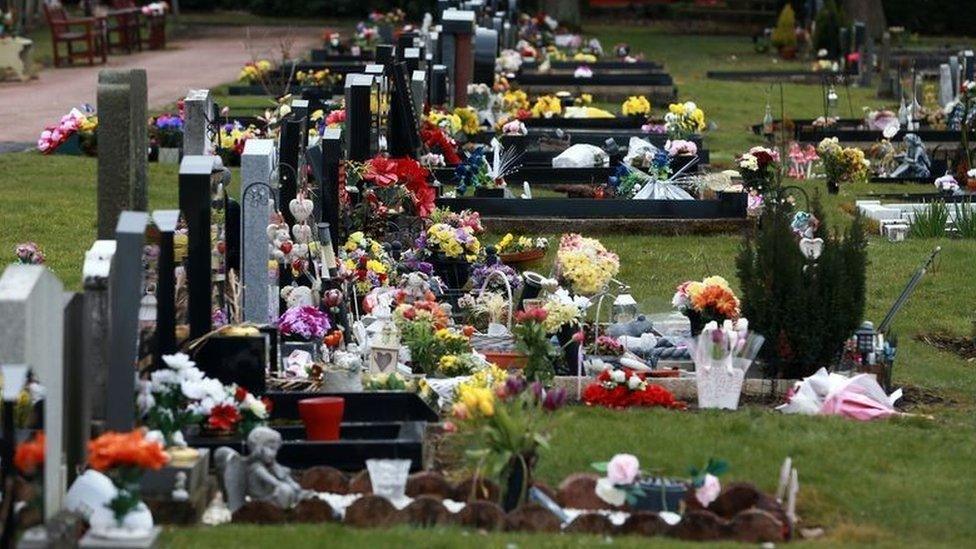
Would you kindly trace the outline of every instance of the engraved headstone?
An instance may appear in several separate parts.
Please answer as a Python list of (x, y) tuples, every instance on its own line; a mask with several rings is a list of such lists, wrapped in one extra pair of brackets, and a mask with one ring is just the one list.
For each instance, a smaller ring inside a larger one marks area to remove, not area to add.
[(211, 149), (210, 120), (213, 115), (213, 99), (209, 90), (205, 89), (190, 90), (184, 100), (184, 118), (183, 151), (184, 156), (199, 155), (209, 155), (213, 153)]
[(273, 139), (251, 139), (246, 142), (241, 163), (241, 233), (242, 237), (240, 270), (243, 284), (243, 321), (259, 324), (266, 324), (276, 320), (278, 303), (276, 269), (269, 265), (270, 257), (267, 230), (273, 210), (273, 191), (270, 180), (276, 164), (276, 152)]

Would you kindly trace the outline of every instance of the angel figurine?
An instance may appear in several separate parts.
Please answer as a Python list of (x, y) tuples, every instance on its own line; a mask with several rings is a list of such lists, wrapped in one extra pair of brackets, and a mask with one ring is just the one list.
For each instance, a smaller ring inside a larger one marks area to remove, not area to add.
[(234, 512), (248, 500), (263, 501), (272, 503), (284, 509), (291, 508), (302, 500), (314, 497), (314, 493), (304, 489), (292, 478), (290, 469), (277, 463), (276, 457), (282, 443), (282, 436), (276, 431), (267, 427), (260, 426), (252, 429), (247, 438), (248, 456), (242, 456), (229, 447), (220, 447), (215, 454), (218, 472), (223, 481), (229, 509)]

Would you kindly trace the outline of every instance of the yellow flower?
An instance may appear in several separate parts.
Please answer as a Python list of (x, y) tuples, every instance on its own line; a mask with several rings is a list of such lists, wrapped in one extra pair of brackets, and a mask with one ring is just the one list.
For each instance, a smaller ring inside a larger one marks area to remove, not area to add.
[(561, 100), (557, 97), (553, 95), (545, 95), (538, 98), (531, 111), (533, 116), (541, 118), (541, 117), (548, 118), (562, 113), (562, 107)]
[(454, 110), (454, 114), (460, 120), (461, 126), (460, 128), (463, 133), (470, 135), (478, 133), (480, 126), (477, 113), (472, 107), (459, 107)]
[(688, 284), (686, 288), (686, 292), (689, 298), (693, 299), (704, 291), (706, 286), (701, 282), (694, 281)]
[(630, 96), (623, 104), (620, 111), (626, 116), (646, 115), (650, 113), (651, 109), (650, 101), (644, 96)]
[(720, 276), (712, 276), (704, 279), (703, 284), (707, 286), (711, 286), (712, 285), (721, 287), (725, 289), (731, 289), (726, 279)]

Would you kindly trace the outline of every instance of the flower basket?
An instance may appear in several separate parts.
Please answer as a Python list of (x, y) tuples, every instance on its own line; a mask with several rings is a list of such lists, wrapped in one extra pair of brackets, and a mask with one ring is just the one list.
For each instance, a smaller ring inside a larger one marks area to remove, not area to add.
[(540, 260), (545, 256), (546, 252), (544, 249), (538, 248), (533, 249), (520, 252), (508, 254), (500, 254), (498, 256), (503, 263), (513, 266), (518, 266)]
[(653, 478), (637, 483), (644, 492), (644, 496), (638, 496), (636, 502), (630, 506), (637, 510), (655, 512), (667, 511), (672, 512), (678, 512), (682, 502), (685, 498), (688, 491), (688, 485), (678, 480), (660, 478)]
[(439, 277), (450, 289), (458, 289), (463, 287), (468, 281), (470, 274), (471, 264), (467, 261), (437, 257), (430, 260), (435, 275)]

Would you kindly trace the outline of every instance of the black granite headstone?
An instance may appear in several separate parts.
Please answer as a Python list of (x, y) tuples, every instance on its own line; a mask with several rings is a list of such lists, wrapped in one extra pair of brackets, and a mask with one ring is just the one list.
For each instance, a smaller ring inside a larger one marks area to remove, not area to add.
[(448, 84), (447, 67), (443, 65), (434, 65), (432, 69), (431, 78), (429, 89), (430, 95), (429, 103), (431, 106), (440, 105), (445, 105), (448, 101)]
[(175, 331), (176, 327), (175, 292), (175, 259), (174, 236), (178, 223), (180, 214), (179, 210), (158, 210), (153, 212), (153, 219), (160, 233), (156, 298), (157, 302), (154, 367), (158, 368), (162, 366), (161, 355), (176, 353), (177, 348)]
[(291, 213), (289, 206), (291, 200), (297, 197), (298, 174), (300, 169), (299, 162), (301, 152), (302, 132), (303, 122), (295, 116), (290, 116), (282, 121), (279, 142), (279, 164), (278, 168), (279, 182), (279, 208), (286, 224), (290, 226), (294, 225), (295, 221), (294, 217)]
[(183, 156), (179, 177), (179, 207), (187, 226), (188, 245), (187, 249), (186, 268), (188, 292), (188, 318), (190, 326), (190, 338), (195, 339), (208, 333), (211, 329), (212, 302), (211, 255), (211, 173), (213, 168), (214, 156)]
[(346, 110), (345, 131), (347, 150), (347, 160), (364, 161), (371, 157), (371, 129), (372, 121), (370, 109), (370, 97), (372, 92), (374, 77), (364, 74), (347, 74), (345, 88), (345, 106)]
[(388, 129), (387, 143), (390, 154), (395, 157), (404, 156), (416, 156), (421, 145), (417, 123), (418, 118), (414, 111), (415, 107), (412, 96), (411, 86), (406, 67), (404, 63), (396, 63), (393, 67), (392, 79), (393, 83), (393, 91)]

